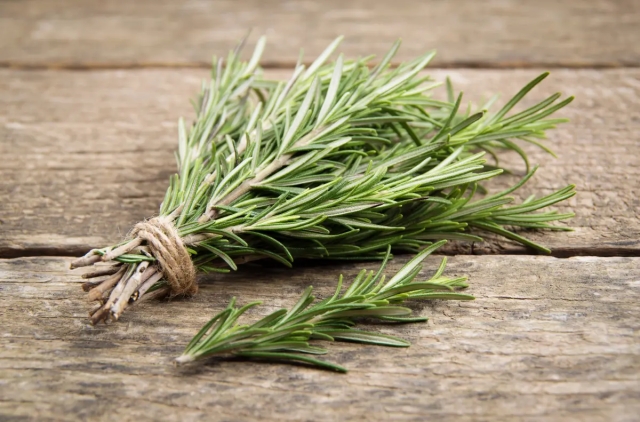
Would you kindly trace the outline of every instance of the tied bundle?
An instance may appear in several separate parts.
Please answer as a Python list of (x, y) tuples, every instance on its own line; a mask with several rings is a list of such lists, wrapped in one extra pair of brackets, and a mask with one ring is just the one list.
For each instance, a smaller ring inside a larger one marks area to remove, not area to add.
[[(517, 113), (511, 110), (548, 74), (544, 74), (530, 82), (497, 112), (488, 112), (491, 103), (477, 109), (462, 106), (462, 94), (456, 95), (450, 83), (446, 82), (447, 100), (435, 99), (431, 92), (440, 85), (422, 72), (435, 55), (431, 52), (397, 66), (390, 66), (399, 42), (372, 68), (370, 57), (347, 61), (342, 55), (329, 62), (341, 39), (334, 41), (308, 68), (299, 62), (286, 82), (267, 79), (258, 64), (266, 42), (261, 37), (249, 61), (239, 59), (240, 46), (223, 59), (215, 59), (212, 73), (194, 104), (196, 118), (189, 128), (181, 118), (179, 125), (177, 158), (178, 172), (171, 179), (157, 217), (138, 223), (122, 243), (90, 252), (72, 263), (72, 268), (95, 265), (83, 287), (98, 305), (90, 314), (92, 323), (118, 319), (127, 308), (145, 299), (197, 293), (196, 273), (236, 271), (240, 264), (266, 258), (291, 266), (298, 258), (363, 259), (388, 259), (391, 251), (423, 254), (441, 245), (441, 240), (480, 241), (482, 233), (494, 233), (543, 252), (550, 252), (517, 232), (514, 228), (568, 230), (550, 223), (573, 216), (543, 209), (575, 195), (573, 185), (539, 198), (533, 196), (517, 204), (510, 195), (535, 174), (520, 144), (529, 143), (548, 150), (542, 142), (546, 131), (565, 120), (549, 117), (573, 100), (558, 93)], [(487, 195), (480, 183), (503, 173), (497, 157), (504, 150), (516, 151), (523, 158), (528, 170), (520, 182), (503, 192)], [(381, 285), (379, 274), (350, 292), (369, 301), (362, 309), (411, 296), (404, 283), (418, 274), (411, 272), (400, 284)], [(462, 286), (460, 280), (437, 287), (438, 281), (415, 287), (415, 297), (462, 298), (453, 294), (434, 293), (430, 290), (451, 290)], [(231, 304), (221, 326), (232, 327), (227, 317), (238, 312)], [(202, 355), (189, 348), (185, 360)], [(301, 328), (311, 336), (324, 336), (320, 332)], [(301, 302), (308, 306), (311, 297), (308, 291)], [(494, 158), (495, 164), (486, 164), (486, 154)], [(270, 353), (267, 349), (244, 353)], [(392, 289), (406, 287), (405, 293)]]

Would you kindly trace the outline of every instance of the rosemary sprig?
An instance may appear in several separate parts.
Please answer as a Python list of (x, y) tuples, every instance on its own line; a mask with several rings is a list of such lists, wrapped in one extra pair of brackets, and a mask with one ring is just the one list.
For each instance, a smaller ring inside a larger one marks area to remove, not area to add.
[(465, 277), (449, 278), (443, 276), (446, 264), (445, 257), (436, 272), (429, 280), (422, 282), (413, 282), (422, 269), (422, 261), (445, 242), (444, 240), (433, 244), (418, 254), (387, 281), (383, 273), (391, 252), (388, 247), (383, 263), (377, 272), (362, 270), (348, 288), (343, 292), (343, 279), (340, 275), (335, 294), (311, 305), (315, 300), (312, 287), (306, 289), (297, 303), (290, 310), (280, 309), (250, 325), (239, 324), (238, 320), (246, 311), (262, 302), (253, 302), (241, 307), (236, 307), (234, 298), (225, 310), (213, 317), (193, 338), (182, 355), (175, 360), (180, 364), (220, 354), (228, 354), (249, 358), (267, 359), (274, 361), (297, 361), (340, 372), (348, 372), (343, 366), (311, 357), (327, 353), (326, 349), (310, 344), (311, 340), (345, 341), (392, 347), (408, 347), (411, 343), (396, 337), (354, 328), (357, 322), (363, 318), (376, 319), (391, 322), (423, 322), (428, 320), (424, 317), (411, 317), (412, 310), (398, 305), (410, 299), (425, 300), (443, 299), (448, 300), (474, 300), (472, 296), (457, 291), (466, 288)]
[[(510, 112), (547, 74), (534, 79), (497, 112), (461, 110), (462, 93), (456, 97), (448, 83), (449, 102), (434, 99), (430, 92), (439, 85), (421, 73), (435, 55), (432, 51), (392, 69), (389, 64), (399, 46), (398, 42), (374, 69), (369, 67), (370, 58), (346, 60), (341, 54), (334, 63), (326, 63), (341, 40), (333, 42), (310, 67), (298, 64), (288, 82), (265, 79), (257, 64), (266, 42), (261, 38), (251, 59), (244, 63), (233, 50), (225, 61), (215, 58), (212, 75), (195, 104), (197, 118), (189, 130), (182, 119), (179, 124), (178, 173), (172, 177), (159, 213), (164, 223), (172, 225), (199, 272), (226, 272), (255, 259), (270, 258), (290, 267), (296, 258), (382, 259), (389, 244), (394, 250), (415, 253), (440, 239), (479, 241), (481, 232), (493, 232), (546, 253), (550, 251), (518, 234), (511, 228), (567, 230), (549, 223), (569, 218), (573, 215), (540, 210), (575, 195), (573, 185), (541, 198), (532, 197), (517, 205), (509, 195), (534, 175), (534, 167), (519, 184), (503, 192), (478, 199), (479, 184), (504, 172), (502, 167), (486, 165), (485, 153), (497, 158), (501, 150), (514, 150), (530, 165), (518, 141), (545, 147), (540, 141), (548, 129), (565, 120), (546, 118), (573, 100), (556, 94), (519, 113)], [(102, 303), (92, 315), (92, 322), (119, 317), (124, 309), (144, 297), (158, 297), (171, 291), (146, 239), (136, 235), (120, 244), (93, 251), (71, 265), (77, 267), (106, 261), (127, 267), (119, 279), (112, 277), (101, 283), (85, 283), (86, 290), (101, 286), (93, 297)]]

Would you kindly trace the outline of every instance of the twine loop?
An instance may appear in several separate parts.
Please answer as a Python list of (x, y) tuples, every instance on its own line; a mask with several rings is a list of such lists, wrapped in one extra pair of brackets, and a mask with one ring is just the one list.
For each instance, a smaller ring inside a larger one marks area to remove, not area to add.
[(170, 286), (172, 295), (191, 295), (197, 293), (196, 271), (189, 254), (173, 223), (165, 217), (156, 217), (151, 219), (137, 223), (131, 232), (131, 236), (140, 238), (146, 241), (148, 248), (159, 264), (160, 270)]

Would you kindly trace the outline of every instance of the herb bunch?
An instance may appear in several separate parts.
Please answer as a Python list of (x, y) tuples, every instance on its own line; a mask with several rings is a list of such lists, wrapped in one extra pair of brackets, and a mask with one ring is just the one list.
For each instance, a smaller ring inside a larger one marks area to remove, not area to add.
[[(470, 106), (462, 111), (462, 94), (455, 96), (451, 83), (447, 83), (448, 101), (435, 100), (430, 92), (440, 85), (421, 73), (435, 55), (431, 52), (393, 68), (390, 64), (399, 43), (373, 68), (369, 68), (371, 57), (348, 61), (341, 55), (332, 63), (327, 63), (341, 39), (334, 41), (308, 68), (299, 63), (288, 82), (266, 79), (258, 65), (266, 41), (261, 37), (249, 62), (240, 60), (238, 48), (225, 59), (214, 59), (212, 75), (194, 104), (196, 118), (191, 128), (179, 121), (178, 174), (172, 176), (158, 217), (176, 233), (160, 233), (159, 237), (177, 236), (198, 272), (228, 272), (249, 261), (270, 258), (290, 267), (296, 258), (382, 259), (388, 246), (397, 251), (416, 253), (439, 239), (480, 241), (479, 232), (492, 232), (546, 253), (550, 251), (515, 232), (512, 227), (559, 230), (567, 229), (549, 223), (573, 216), (552, 211), (535, 212), (575, 195), (573, 185), (541, 198), (531, 197), (517, 205), (509, 195), (535, 174), (519, 142), (543, 147), (544, 132), (565, 120), (548, 117), (572, 101), (572, 96), (561, 101), (559, 93), (518, 113), (510, 113), (523, 97), (547, 76), (546, 72), (529, 83), (498, 111), (490, 114), (487, 105), (475, 113)], [(178, 290), (167, 279), (172, 265), (161, 265), (151, 241), (135, 233), (118, 245), (94, 250), (72, 263), (72, 268), (109, 262), (86, 277), (107, 277), (83, 286), (100, 305), (92, 313), (93, 323), (118, 318), (125, 308), (140, 300), (172, 294), (193, 293), (195, 289)], [(504, 168), (486, 163), (486, 153), (496, 158), (502, 149), (515, 151), (523, 157), (529, 173), (511, 189), (478, 199), (479, 183), (501, 174)]]
[(446, 241), (442, 240), (424, 249), (387, 281), (383, 273), (390, 255), (390, 247), (378, 272), (362, 270), (343, 293), (343, 279), (340, 275), (335, 294), (312, 305), (315, 300), (312, 286), (306, 289), (299, 300), (290, 310), (281, 309), (270, 314), (250, 325), (240, 325), (237, 321), (245, 312), (262, 302), (253, 302), (239, 308), (235, 306), (235, 297), (227, 308), (212, 318), (193, 338), (181, 356), (175, 360), (179, 363), (185, 363), (219, 354), (229, 354), (242, 357), (264, 359), (275, 361), (297, 361), (340, 372), (348, 372), (343, 366), (308, 356), (327, 354), (326, 349), (308, 344), (310, 340), (344, 341), (392, 347), (409, 347), (411, 343), (396, 337), (354, 328), (357, 321), (363, 318), (395, 323), (424, 322), (429, 318), (411, 316), (413, 310), (398, 305), (409, 299), (424, 300), (474, 300), (472, 296), (457, 291), (467, 287), (466, 277), (448, 278), (443, 276), (447, 259), (443, 258), (438, 269), (429, 280), (422, 282), (413, 282), (422, 269), (422, 261)]

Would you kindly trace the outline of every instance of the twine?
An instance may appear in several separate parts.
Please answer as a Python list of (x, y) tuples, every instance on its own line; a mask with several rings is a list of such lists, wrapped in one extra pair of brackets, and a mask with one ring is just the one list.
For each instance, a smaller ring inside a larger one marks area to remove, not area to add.
[(172, 295), (191, 295), (197, 293), (196, 271), (189, 254), (173, 223), (164, 217), (157, 217), (141, 222), (135, 225), (131, 233), (132, 238), (136, 236), (146, 241), (148, 248), (159, 264), (159, 269), (170, 286)]

